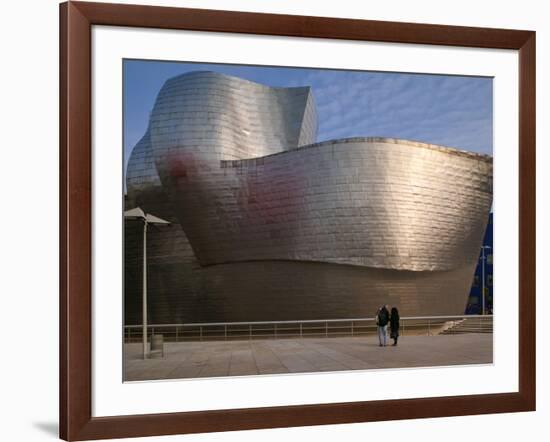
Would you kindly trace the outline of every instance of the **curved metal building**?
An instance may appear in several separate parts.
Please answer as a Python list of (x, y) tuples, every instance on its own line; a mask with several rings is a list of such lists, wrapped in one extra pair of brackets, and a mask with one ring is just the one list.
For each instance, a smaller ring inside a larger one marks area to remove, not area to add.
[[(128, 207), (140, 206), (148, 212), (172, 220), (174, 225), (153, 231), (148, 247), (152, 320), (156, 323), (318, 319), (372, 316), (379, 304), (398, 305), (403, 316), (463, 314), (492, 202), (492, 157), (424, 143), (387, 138), (354, 138), (315, 143), (318, 122), (311, 88), (274, 88), (211, 72), (194, 72), (169, 79), (158, 94), (147, 131), (132, 153), (127, 170)], [(126, 324), (139, 323), (139, 235), (130, 221), (126, 226)]]

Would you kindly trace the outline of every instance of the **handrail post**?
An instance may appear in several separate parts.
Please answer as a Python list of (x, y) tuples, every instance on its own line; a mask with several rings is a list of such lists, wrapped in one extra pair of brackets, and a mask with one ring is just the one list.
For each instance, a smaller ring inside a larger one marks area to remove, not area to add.
[(325, 321), (325, 337), (328, 337), (328, 321)]
[(300, 323), (300, 338), (304, 337), (303, 336), (302, 329), (302, 323)]
[(252, 326), (253, 325), (249, 324), (249, 340), (251, 339), (252, 335)]
[(353, 338), (354, 334), (354, 321), (351, 321), (351, 335)]
[(274, 323), (274, 335), (276, 339), (277, 337), (277, 323)]

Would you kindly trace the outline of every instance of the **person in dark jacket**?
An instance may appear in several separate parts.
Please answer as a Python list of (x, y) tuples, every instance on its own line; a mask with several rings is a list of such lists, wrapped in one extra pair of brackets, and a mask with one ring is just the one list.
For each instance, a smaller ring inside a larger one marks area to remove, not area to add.
[(396, 307), (391, 308), (390, 321), (390, 338), (394, 340), (393, 346), (396, 346), (397, 344), (398, 339), (399, 335), (400, 321), (399, 313)]
[(386, 346), (387, 336), (387, 327), (390, 317), (389, 310), (388, 312), (387, 306), (382, 306), (378, 311), (376, 317), (376, 322), (378, 331), (379, 345), (382, 346)]

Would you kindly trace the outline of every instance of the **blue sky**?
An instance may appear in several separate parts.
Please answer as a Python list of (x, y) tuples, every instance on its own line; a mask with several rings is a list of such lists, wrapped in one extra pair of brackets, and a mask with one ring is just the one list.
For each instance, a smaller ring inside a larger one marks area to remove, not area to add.
[(168, 78), (190, 71), (209, 70), (236, 76), (272, 86), (311, 86), (317, 105), (319, 121), (318, 141), (357, 136), (381, 136), (407, 139), (443, 145), (481, 153), (492, 154), (493, 146), (493, 95), (491, 78), (473, 77), (330, 70), (168, 62), (125, 60), (124, 65), (124, 97), (125, 113), (124, 138), (125, 163), (134, 147), (146, 130), (149, 116), (158, 92)]

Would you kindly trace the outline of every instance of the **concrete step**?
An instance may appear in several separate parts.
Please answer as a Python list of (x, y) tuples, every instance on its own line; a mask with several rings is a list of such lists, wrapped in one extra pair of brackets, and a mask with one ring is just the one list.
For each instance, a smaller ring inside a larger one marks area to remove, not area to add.
[(463, 334), (474, 333), (481, 333), (488, 334), (493, 333), (493, 319), (494, 318), (490, 317), (478, 318), (469, 318), (459, 321), (443, 330), (438, 334), (442, 335)]

